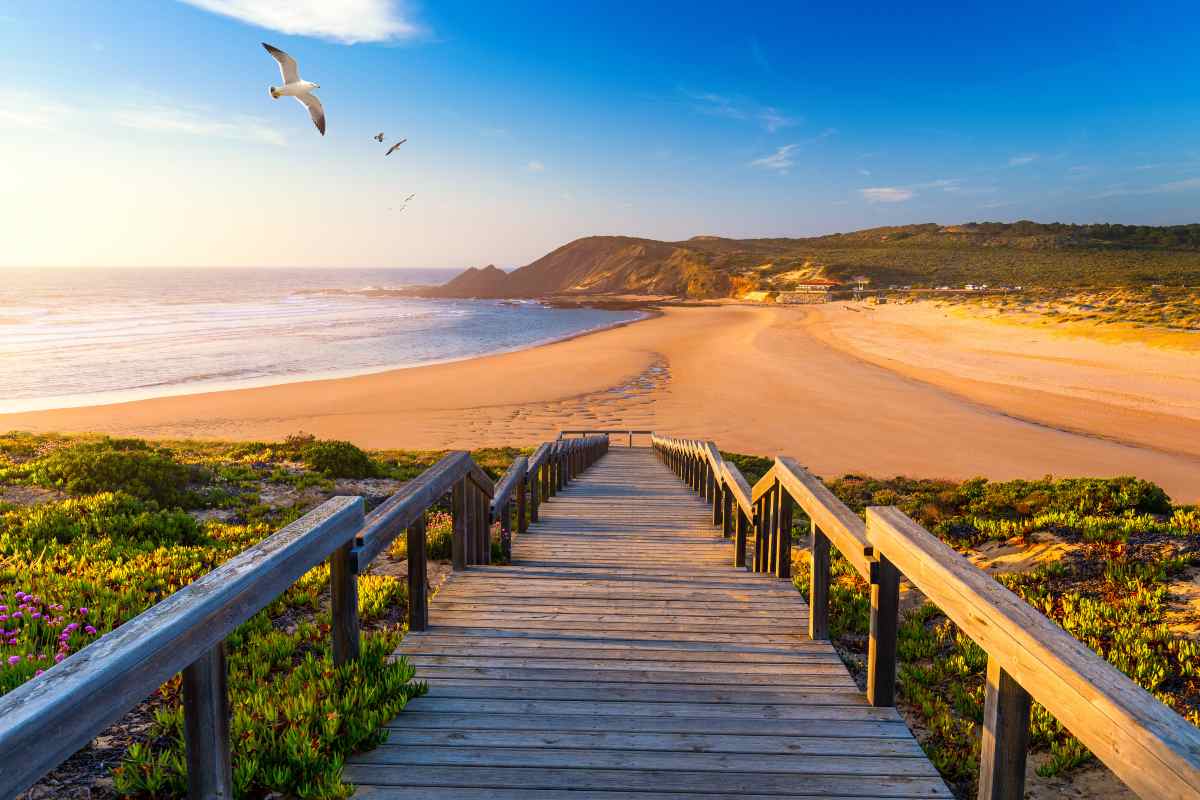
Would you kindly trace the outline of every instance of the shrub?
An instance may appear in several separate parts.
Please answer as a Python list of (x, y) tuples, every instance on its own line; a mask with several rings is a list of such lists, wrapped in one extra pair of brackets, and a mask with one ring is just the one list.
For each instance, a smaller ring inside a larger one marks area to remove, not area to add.
[(365, 478), (376, 477), (379, 473), (378, 465), (361, 449), (348, 441), (328, 440), (314, 440), (303, 445), (300, 450), (300, 458), (306, 466), (333, 478)]
[(152, 500), (165, 507), (183, 505), (187, 499), (186, 487), (191, 480), (201, 477), (198, 471), (175, 461), (168, 451), (154, 449), (141, 440), (107, 438), (94, 442), (81, 442), (54, 452), (32, 465), (30, 476), (35, 483), (60, 488), (77, 495), (119, 491), (143, 500)]
[(188, 514), (180, 510), (160, 511), (154, 502), (144, 502), (125, 494), (107, 492), (84, 498), (74, 498), (32, 507), (14, 509), (0, 514), (0, 534), (14, 543), (35, 548), (54, 542), (66, 545), (81, 537), (96, 538), (107, 537), (120, 542), (147, 543), (157, 545), (189, 545), (199, 543), (203, 538), (199, 524)]

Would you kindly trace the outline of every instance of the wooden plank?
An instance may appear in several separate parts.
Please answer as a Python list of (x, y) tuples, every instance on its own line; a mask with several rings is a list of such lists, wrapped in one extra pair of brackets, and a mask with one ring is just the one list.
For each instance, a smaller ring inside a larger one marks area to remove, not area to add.
[(792, 737), (800, 735), (828, 738), (880, 738), (913, 740), (907, 727), (896, 712), (872, 720), (850, 720), (846, 719), (808, 720), (800, 728), (794, 721), (771, 718), (712, 718), (696, 719), (684, 716), (645, 716), (552, 714), (533, 716), (522, 714), (426, 711), (411, 708), (387, 726), (389, 731), (404, 730), (492, 730), (508, 732), (525, 731), (619, 732), (693, 734), (700, 731), (712, 736), (767, 736)]
[(900, 571), (1040, 703), (1133, 790), (1145, 798), (1200, 798), (1200, 731), (1062, 629), (896, 509), (871, 508), (867, 511), (868, 537), (877, 550), (887, 553)]
[(571, 769), (508, 767), (480, 767), (462, 766), (451, 769), (440, 766), (358, 764), (347, 763), (343, 779), (356, 784), (400, 786), (441, 786), (458, 788), (569, 789), (573, 791), (591, 790), (707, 792), (718, 782), (726, 796), (752, 794), (825, 797), (838, 794), (862, 797), (918, 797), (945, 798), (953, 797), (937, 777), (852, 774), (806, 774), (801, 781), (793, 774), (741, 772)]
[(392, 746), (495, 747), (549, 747), (604, 751), (614, 750), (671, 751), (697, 753), (804, 755), (851, 755), (924, 757), (919, 744), (907, 737), (885, 738), (882, 734), (888, 732), (880, 723), (870, 723), (868, 727), (858, 729), (859, 737), (840, 736), (842, 729), (832, 727), (803, 736), (747, 735), (695, 733), (591, 732), (481, 730), (457, 730), (406, 728), (390, 730), (387, 744)]

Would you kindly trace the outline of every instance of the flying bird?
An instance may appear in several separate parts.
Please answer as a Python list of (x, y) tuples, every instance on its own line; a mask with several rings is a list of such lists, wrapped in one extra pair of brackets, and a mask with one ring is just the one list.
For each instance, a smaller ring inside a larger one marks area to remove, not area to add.
[(380, 132), (380, 133), (373, 137), (376, 141), (382, 143), (384, 138), (384, 132)]
[(394, 144), (386, 151), (385, 156), (389, 155), (397, 149), (408, 140), (406, 139), (402, 139)]
[(263, 46), (278, 63), (284, 85), (281, 87), (269, 86), (270, 97), (277, 99), (282, 96), (291, 96), (307, 108), (314, 123), (321, 135), (325, 135), (326, 127), (325, 114), (319, 99), (312, 94), (312, 90), (320, 88), (319, 84), (300, 79), (297, 62), (290, 55), (264, 42)]

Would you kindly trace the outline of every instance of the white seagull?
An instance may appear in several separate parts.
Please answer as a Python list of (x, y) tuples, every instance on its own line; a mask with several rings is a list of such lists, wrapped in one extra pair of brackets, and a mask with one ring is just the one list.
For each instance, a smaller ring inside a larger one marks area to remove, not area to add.
[(376, 135), (377, 136), (371, 137), (373, 138), (378, 142), (382, 143), (384, 139), (384, 134), (385, 133), (381, 132)]
[(408, 140), (404, 138), (394, 144), (386, 151), (385, 156), (389, 155), (397, 149)]
[(314, 123), (321, 134), (325, 134), (326, 127), (324, 110), (318, 98), (311, 94), (312, 90), (320, 88), (319, 84), (300, 79), (297, 62), (287, 53), (264, 42), (263, 46), (278, 63), (284, 85), (281, 87), (269, 86), (270, 96), (276, 99), (282, 96), (292, 96), (307, 108)]

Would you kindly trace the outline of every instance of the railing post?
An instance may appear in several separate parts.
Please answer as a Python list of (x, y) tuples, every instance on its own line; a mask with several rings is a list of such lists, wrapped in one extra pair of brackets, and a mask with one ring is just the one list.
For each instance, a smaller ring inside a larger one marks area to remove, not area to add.
[(539, 513), (541, 484), (540, 475), (541, 466), (540, 465), (531, 473), (527, 473), (526, 477), (529, 483), (528, 489), (529, 495), (529, 520), (530, 524), (538, 522), (539, 518)]
[(829, 636), (828, 623), (831, 570), (830, 541), (815, 523), (811, 523), (811, 532), (809, 618), (809, 635), (812, 640), (827, 640)]
[(732, 535), (734, 526), (732, 515), (733, 496), (732, 491), (728, 485), (723, 484), (721, 492), (720, 503), (721, 526), (723, 537), (727, 538)]
[(710, 479), (710, 500), (712, 504), (712, 519), (714, 527), (722, 524), (722, 506), (724, 498), (723, 488), (718, 481), (715, 472), (710, 468), (710, 473), (712, 476)]
[(423, 513), (407, 530), (409, 631), (425, 631), (428, 627), (428, 592), (426, 534), (426, 522)]
[(765, 495), (755, 505), (754, 531), (755, 537), (752, 570), (756, 573), (764, 572), (764, 555), (765, 521), (764, 517), (766, 501)]
[(567, 477), (565, 473), (565, 467), (566, 453), (561, 449), (556, 458), (556, 478), (557, 480), (556, 493), (562, 490), (566, 485), (567, 481)]
[(482, 490), (477, 488), (477, 499), (479, 511), (478, 546), (479, 564), (491, 564), (491, 546), (490, 533), (492, 524), (490, 503), (489, 499)]
[(468, 480), (464, 478), (454, 484), (452, 492), (452, 509), (453, 521), (452, 544), (452, 562), (454, 571), (460, 571), (466, 569), (467, 559), (468, 515)]
[(871, 705), (878, 707), (892, 707), (895, 701), (895, 689), (899, 600), (899, 572), (886, 557), (881, 556), (873, 565), (871, 590), (870, 633), (868, 652), (867, 696)]
[(766, 534), (764, 544), (764, 573), (771, 573), (775, 571), (775, 564), (777, 552), (777, 529), (778, 517), (776, 503), (779, 490), (779, 485), (777, 481), (772, 488), (764, 495), (764, 526)]
[(777, 487), (778, 499), (778, 552), (776, 562), (776, 577), (782, 579), (791, 579), (791, 554), (793, 511), (793, 501), (787, 490), (780, 483)]
[(187, 769), (190, 800), (230, 800), (234, 797), (230, 748), (230, 713), (227, 684), (227, 670), (224, 641), (209, 650), (183, 670), (182, 676)]
[(750, 525), (750, 521), (745, 512), (740, 505), (736, 505), (735, 508), (736, 517), (734, 538), (734, 567), (746, 567), (746, 556), (747, 534)]
[(522, 533), (526, 532), (528, 526), (527, 515), (527, 500), (526, 495), (527, 485), (526, 474), (521, 474), (518, 478), (516, 487), (517, 499), (517, 532)]
[(1031, 712), (1031, 697), (1000, 665), (994, 656), (989, 656), (987, 670), (978, 796), (979, 800), (1021, 800), (1024, 796), (1026, 758), (1029, 742), (1029, 728)]
[[(501, 511), (501, 547), (505, 561), (511, 561), (512, 543), (512, 518), (514, 501), (511, 498), (503, 504)], [(490, 551), (490, 545), (486, 548)]]
[(357, 576), (352, 568), (351, 551), (355, 543), (353, 539), (332, 553), (329, 559), (330, 575), (332, 642), (334, 664), (341, 665), (358, 658), (360, 651), (360, 630), (358, 612), (358, 597)]

